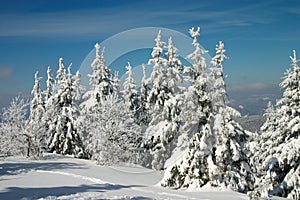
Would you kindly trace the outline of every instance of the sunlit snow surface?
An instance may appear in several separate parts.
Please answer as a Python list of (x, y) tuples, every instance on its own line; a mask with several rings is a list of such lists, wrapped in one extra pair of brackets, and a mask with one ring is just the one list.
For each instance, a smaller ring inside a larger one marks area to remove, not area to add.
[(158, 199), (192, 199), (196, 200), (213, 199), (227, 200), (242, 199), (249, 199), (246, 195), (229, 191), (214, 191), (210, 189), (206, 189), (202, 191), (177, 191), (160, 187), (158, 183), (163, 176), (162, 172), (155, 171), (137, 166), (115, 166), (111, 167), (105, 166), (98, 166), (92, 161), (76, 159), (58, 155), (48, 154), (41, 160), (32, 160), (21, 158), (12, 157), (8, 158), (0, 158), (0, 199), (71, 199), (139, 199), (143, 200)]

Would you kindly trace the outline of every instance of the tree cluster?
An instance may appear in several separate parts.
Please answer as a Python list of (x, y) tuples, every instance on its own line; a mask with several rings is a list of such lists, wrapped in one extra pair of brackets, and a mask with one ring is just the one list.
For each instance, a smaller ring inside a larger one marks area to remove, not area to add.
[[(166, 42), (162, 40), (161, 32), (158, 33), (148, 64), (143, 66), (143, 77), (139, 88), (133, 76), (133, 71), (129, 62), (125, 67), (127, 76), (121, 91), (117, 73), (113, 73), (105, 62), (104, 51), (97, 42), (95, 46), (95, 58), (91, 64), (92, 72), (89, 76), (89, 88), (85, 89), (80, 83), (80, 73), (71, 74), (71, 64), (67, 69), (60, 57), (55, 79), (52, 75), (50, 66), (47, 71), (46, 89), (42, 91), (40, 82), (42, 78), (35, 74), (32, 92), (33, 97), (30, 103), (18, 98), (14, 99), (9, 107), (2, 111), (0, 155), (13, 155), (20, 154), (37, 157), (42, 156), (44, 151), (96, 160), (99, 165), (112, 165), (127, 162), (135, 163), (158, 170), (165, 170), (161, 185), (166, 187), (192, 189), (206, 187), (225, 188), (244, 193), (248, 192), (254, 198), (275, 195), (299, 199), (300, 155), (300, 143), (299, 139), (300, 125), (300, 71), (295, 51), (292, 60), (292, 70), (287, 71), (281, 86), (284, 90), (283, 97), (275, 107), (270, 103), (265, 113), (266, 121), (261, 128), (261, 134), (253, 134), (243, 129), (235, 120), (240, 114), (228, 105), (225, 83), (223, 73), (223, 62), (227, 59), (224, 43), (220, 41), (216, 48), (216, 54), (209, 62), (205, 58), (206, 51), (199, 44), (200, 28), (192, 28), (188, 31), (193, 40), (194, 51), (187, 56), (190, 65), (184, 66), (171, 37)], [(146, 74), (146, 67), (153, 69), (149, 78)], [(28, 119), (25, 112), (29, 104), (30, 110)]]

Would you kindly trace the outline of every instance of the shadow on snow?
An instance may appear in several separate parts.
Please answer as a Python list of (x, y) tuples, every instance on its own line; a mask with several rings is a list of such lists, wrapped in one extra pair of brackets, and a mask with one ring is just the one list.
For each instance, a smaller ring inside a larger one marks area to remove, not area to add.
[[(0, 192), (0, 199), (34, 199), (43, 198), (51, 196), (55, 197), (69, 195), (86, 192), (103, 192), (111, 190), (118, 190), (124, 188), (138, 187), (142, 187), (143, 186), (133, 185), (124, 185), (102, 184), (96, 184), (95, 185), (91, 185), (69, 186), (58, 187), (40, 188), (28, 188), (12, 187), (6, 188), (4, 192)], [(146, 200), (151, 198), (143, 197), (135, 197), (130, 199), (139, 199)]]
[(26, 173), (33, 170), (46, 170), (65, 169), (85, 169), (84, 165), (74, 163), (64, 162), (40, 162), (42, 163), (36, 162), (13, 162), (9, 163), (4, 163), (0, 164), (0, 176), (7, 175), (15, 175), (23, 173)]

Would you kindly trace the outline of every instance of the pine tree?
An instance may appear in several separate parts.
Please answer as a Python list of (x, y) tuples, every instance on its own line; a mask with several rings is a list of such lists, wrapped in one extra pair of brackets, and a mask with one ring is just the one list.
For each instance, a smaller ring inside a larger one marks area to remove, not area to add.
[(193, 63), (192, 67), (185, 67), (184, 69), (184, 73), (186, 73), (189, 75), (191, 84), (193, 84), (197, 79), (199, 75), (204, 75), (202, 72), (206, 70), (207, 66), (205, 57), (204, 56), (207, 52), (206, 50), (202, 49), (198, 40), (198, 39), (200, 35), (200, 28), (199, 26), (195, 32), (195, 30), (193, 26), (189, 31), (190, 34), (193, 39), (193, 43), (192, 43), (195, 48), (194, 52), (188, 55), (187, 58), (191, 59), (193, 62)]
[[(257, 136), (257, 141), (260, 144), (253, 148), (254, 154), (253, 156), (256, 161), (256, 163), (263, 163), (265, 159), (270, 153), (275, 153), (273, 152), (269, 152), (269, 150), (273, 149), (275, 144), (276, 146), (277, 144), (276, 139), (277, 141), (277, 139), (276, 135), (280, 134), (278, 128), (279, 124), (278, 122), (279, 116), (277, 112), (277, 109), (273, 106), (272, 102), (268, 102), (267, 108), (265, 111), (264, 116), (266, 119), (265, 123), (261, 126), (260, 130), (262, 134), (261, 134)], [(268, 151), (260, 151), (263, 149), (268, 149)]]
[[(73, 77), (72, 74), (70, 79), (71, 83), (72, 90), (71, 88), (74, 103), (77, 105), (81, 103), (82, 99), (82, 95), (85, 91), (85, 87), (82, 85), (81, 84), (81, 75), (79, 71), (76, 71), (76, 73)], [(67, 69), (69, 70), (69, 74), (71, 74), (70, 69), (71, 71), (71, 68)]]
[(211, 96), (213, 104), (213, 107), (217, 113), (220, 107), (224, 107), (226, 104), (226, 92), (224, 79), (223, 74), (223, 65), (224, 59), (228, 58), (225, 54), (226, 51), (224, 47), (224, 43), (220, 40), (219, 45), (216, 45), (216, 54), (212, 59), (211, 63), (215, 66), (210, 68), (211, 72), (211, 76), (213, 80), (213, 86)]
[(50, 66), (48, 66), (47, 71), (47, 77), (46, 86), (45, 97), (45, 101), (46, 101), (52, 96), (54, 88), (55, 83), (55, 79), (53, 78), (51, 74), (51, 70)]
[(112, 79), (112, 86), (113, 90), (112, 88), (113, 93), (117, 93), (115, 94), (120, 95), (120, 85), (119, 85), (120, 83), (118, 71), (115, 71), (115, 72)]
[[(212, 62), (218, 67), (211, 69), (213, 77), (209, 77), (206, 71), (206, 63), (199, 48), (200, 45), (195, 43), (199, 38), (194, 38), (194, 45), (196, 50), (189, 57), (193, 58), (193, 66), (189, 68), (193, 75), (192, 83), (193, 83), (187, 96), (188, 104), (192, 107), (187, 107), (183, 113), (183, 117), (188, 117), (189, 121), (184, 125), (187, 137), (192, 137), (182, 157), (175, 161), (175, 164), (169, 166), (162, 181), (162, 185), (176, 188), (187, 187), (198, 188), (208, 184), (214, 187), (222, 187), (229, 188), (235, 191), (246, 192), (253, 188), (254, 178), (249, 165), (247, 154), (244, 150), (244, 145), (247, 139), (247, 135), (240, 125), (232, 119), (239, 113), (226, 105), (226, 93), (222, 67), (225, 56), (224, 44), (220, 42), (216, 49), (218, 54), (213, 58)], [(198, 37), (200, 29), (195, 32), (192, 28), (190, 31), (191, 36)]]
[(67, 74), (63, 63), (63, 59), (61, 57), (59, 60), (59, 68), (57, 72), (57, 82), (56, 91), (47, 102), (46, 108), (47, 110), (48, 127), (48, 131), (49, 138), (48, 145), (50, 152), (55, 152), (61, 154), (66, 154), (73, 155), (76, 157), (85, 157), (84, 153), (83, 146), (81, 139), (76, 126), (76, 120), (79, 113), (78, 107), (75, 102), (80, 98), (76, 93), (76, 89), (78, 88), (78, 77), (74, 78), (70, 71), (70, 67), (68, 68), (68, 72)]
[(152, 54), (151, 52), (152, 57), (148, 62), (149, 65), (153, 65), (153, 70), (151, 74), (151, 76), (148, 81), (148, 84), (151, 84), (152, 86), (151, 90), (149, 91), (148, 98), (148, 102), (151, 107), (151, 110), (153, 110), (152, 117), (153, 121), (159, 114), (164, 105), (165, 100), (169, 99), (168, 98), (168, 90), (166, 80), (166, 71), (164, 67), (164, 66), (166, 62), (165, 58), (163, 58), (163, 53), (165, 46), (165, 42), (161, 41), (161, 33), (160, 30), (155, 40), (156, 41), (156, 45), (153, 49)]
[(168, 41), (167, 52), (165, 53), (166, 61), (166, 65), (167, 69), (166, 70), (167, 86), (170, 91), (173, 95), (180, 93), (182, 93), (183, 88), (182, 88), (178, 85), (181, 84), (183, 82), (183, 78), (181, 74), (182, 72), (182, 64), (177, 53), (178, 49), (173, 45), (173, 42), (171, 36)]
[(252, 190), (254, 183), (254, 177), (250, 165), (250, 161), (245, 150), (245, 146), (249, 136), (246, 133), (238, 123), (234, 121), (234, 118), (240, 117), (240, 113), (231, 107), (227, 106), (226, 91), (223, 73), (223, 63), (226, 58), (224, 44), (221, 40), (216, 47), (216, 54), (212, 59), (212, 63), (215, 67), (211, 68), (213, 83), (213, 90), (212, 95), (214, 111), (216, 113), (214, 119), (214, 129), (217, 141), (216, 142), (215, 153), (217, 170), (213, 174), (216, 187), (223, 184), (235, 191), (246, 192)]
[(161, 122), (161, 114), (166, 100), (169, 98), (168, 93), (169, 92), (167, 87), (165, 66), (166, 60), (164, 57), (165, 42), (161, 40), (161, 31), (159, 31), (155, 40), (156, 44), (151, 53), (152, 58), (148, 60), (148, 65), (152, 65), (153, 69), (150, 77), (147, 81), (147, 84), (151, 86), (149, 91), (147, 94), (147, 106), (149, 111), (150, 121), (149, 125), (146, 131), (146, 140), (144, 146), (147, 150), (148, 149), (153, 157), (152, 159), (146, 159), (151, 163), (146, 163), (146, 165), (160, 170), (163, 166), (162, 153), (165, 149), (163, 146), (163, 138), (160, 138), (160, 133), (157, 133), (162, 131), (160, 127), (164, 127), (164, 122)]
[(58, 89), (61, 89), (63, 86), (66, 80), (66, 70), (63, 63), (63, 58), (59, 58), (59, 69), (57, 71), (56, 76)]
[[(176, 54), (177, 48), (173, 45), (172, 38), (169, 38), (167, 50), (164, 54), (164, 48), (165, 44), (161, 40), (160, 32), (155, 40), (157, 45), (153, 48), (152, 57), (149, 61), (150, 64), (154, 64), (152, 73), (149, 81), (153, 86), (149, 93), (148, 100), (149, 107), (154, 109), (154, 112), (152, 113), (150, 125), (146, 131), (148, 138), (145, 145), (150, 151), (153, 157), (151, 166), (156, 169), (162, 169), (166, 160), (171, 156), (174, 140), (178, 133), (180, 120), (179, 119), (181, 99), (180, 100), (179, 96), (183, 90), (179, 86), (183, 79), (181, 75), (181, 62), (178, 55)], [(157, 132), (153, 130), (159, 130)]]
[(48, 137), (44, 134), (46, 133), (44, 117), (45, 111), (45, 104), (43, 99), (42, 92), (40, 86), (40, 81), (41, 77), (38, 77), (38, 72), (36, 72), (35, 75), (35, 82), (31, 93), (32, 93), (33, 97), (30, 104), (30, 111), (29, 120), (27, 128), (29, 133), (31, 134), (30, 145), (28, 154), (32, 153), (31, 154), (39, 156), (40, 155), (43, 148), (46, 148), (46, 140), (44, 140)]
[[(205, 60), (202, 56), (199, 43), (198, 42), (198, 38), (200, 34), (200, 28), (195, 32), (193, 27), (190, 31), (191, 36), (194, 37), (193, 45), (195, 46), (195, 51), (188, 56), (193, 60), (193, 64), (189, 69), (192, 79), (192, 84), (186, 94), (185, 104), (182, 115), (183, 119), (186, 123), (183, 125), (183, 129), (186, 133), (186, 137), (189, 138), (187, 147), (182, 156), (169, 166), (166, 171), (162, 183), (163, 186), (178, 188), (185, 187), (200, 187), (206, 184), (209, 180), (209, 171), (208, 171), (212, 158), (214, 139), (213, 133), (210, 126), (212, 107), (208, 87), (209, 80), (206, 71), (206, 65)], [(183, 117), (189, 117), (185, 120)]]
[(142, 66), (143, 72), (143, 76), (141, 82), (140, 95), (138, 96), (139, 106), (137, 112), (137, 124), (138, 124), (144, 128), (145, 127), (147, 127), (150, 121), (149, 110), (150, 107), (148, 101), (147, 102), (149, 90), (150, 89), (147, 83), (146, 70), (146, 68), (144, 64)]
[[(129, 109), (133, 111), (133, 113), (136, 113), (137, 111), (138, 105), (139, 107), (138, 97), (135, 80), (133, 78), (133, 72), (130, 64), (129, 61), (127, 67), (126, 65), (127, 72), (126, 70), (127, 77), (124, 82), (123, 85), (124, 90), (122, 91), (125, 102)], [(135, 116), (137, 115), (135, 114), (134, 114)]]
[[(284, 89), (283, 96), (278, 102), (277, 107), (275, 111), (262, 127), (262, 140), (258, 141), (258, 145), (262, 145), (262, 149), (253, 155), (257, 158), (258, 162), (262, 162), (258, 175), (258, 181), (257, 186), (252, 195), (257, 196), (266, 197), (270, 195), (274, 195), (296, 199), (299, 199), (300, 171), (299, 164), (300, 166), (300, 142), (299, 138), (300, 126), (300, 100), (299, 93), (300, 70), (296, 56), (296, 51), (293, 52), (293, 57), (290, 57), (292, 62), (292, 69), (287, 70), (284, 79), (281, 83), (280, 86)], [(266, 141), (266, 145), (262, 143)], [(270, 113), (273, 113), (272, 109)]]
[(264, 116), (266, 120), (264, 124), (262, 126), (260, 130), (263, 132), (272, 132), (276, 130), (276, 126), (278, 125), (276, 119), (277, 121), (277, 117), (276, 108), (275, 110), (274, 106), (270, 100), (267, 105), (267, 110), (266, 108), (265, 112), (263, 116)]
[(167, 122), (166, 126), (164, 130), (164, 137), (168, 141), (172, 140), (176, 136), (177, 136), (180, 124), (180, 118), (179, 116), (181, 111), (182, 97), (183, 87), (178, 86), (183, 82), (183, 78), (181, 74), (182, 70), (182, 64), (177, 53), (177, 48), (173, 44), (171, 36), (168, 41), (168, 50), (165, 55), (167, 60), (167, 70), (166, 74), (167, 86), (169, 91), (169, 99), (167, 100), (163, 109), (162, 118)]
[(90, 84), (92, 92), (92, 97), (97, 103), (100, 102), (100, 99), (105, 97), (113, 92), (113, 84), (112, 75), (109, 68), (105, 65), (104, 52), (104, 48), (101, 53), (100, 55), (100, 46), (97, 42), (95, 45), (96, 55), (94, 60), (91, 65), (93, 72), (90, 76), (89, 74), (90, 80)]
[(252, 172), (250, 161), (247, 154), (248, 152), (244, 149), (249, 136), (245, 132), (241, 126), (232, 119), (240, 115), (235, 110), (229, 107), (224, 107), (226, 108), (220, 109), (219, 113), (215, 115), (214, 120), (214, 130), (216, 138), (215, 153), (214, 152), (215, 160), (216, 170), (212, 172), (211, 185), (218, 187), (223, 186), (235, 191), (244, 192), (244, 193), (253, 190), (255, 178)]

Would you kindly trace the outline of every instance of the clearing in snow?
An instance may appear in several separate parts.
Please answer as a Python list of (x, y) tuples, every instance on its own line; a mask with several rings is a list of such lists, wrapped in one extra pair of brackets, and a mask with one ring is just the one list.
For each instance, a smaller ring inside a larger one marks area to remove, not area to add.
[(163, 171), (157, 171), (144, 168), (137, 166), (101, 166), (97, 165), (92, 161), (79, 159), (53, 154), (48, 154), (41, 160), (32, 160), (14, 157), (1, 159), (0, 164), (0, 199), (94, 199), (140, 199), (144, 200), (153, 199), (192, 199), (197, 200), (220, 199), (224, 200), (228, 199), (232, 200), (237, 199), (250, 199), (244, 194), (229, 191), (217, 191), (210, 189), (199, 191), (174, 190), (161, 187), (159, 183), (163, 175)]
[(157, 171), (137, 166), (98, 166), (94, 161), (78, 159), (70, 157), (54, 154), (48, 154), (41, 160), (32, 160), (21, 158), (11, 157), (0, 160), (0, 199), (94, 199), (192, 199), (197, 200), (220, 199), (228, 199), (232, 200), (237, 199), (250, 199), (245, 194), (229, 191), (217, 191), (209, 188), (196, 191), (174, 190), (161, 187), (159, 183), (163, 175), (163, 171)]

